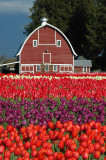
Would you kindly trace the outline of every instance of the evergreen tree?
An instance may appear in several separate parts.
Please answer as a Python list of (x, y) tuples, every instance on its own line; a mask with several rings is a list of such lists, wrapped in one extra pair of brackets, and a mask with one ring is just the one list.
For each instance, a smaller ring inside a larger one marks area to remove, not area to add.
[(48, 24), (49, 23), (57, 27), (62, 31), (64, 32), (64, 34), (68, 27), (69, 29), (68, 23), (69, 25), (69, 19), (72, 15), (73, 10), (71, 6), (71, 2), (67, 0), (60, 0), (62, 1), (58, 0), (54, 1), (55, 0), (36, 0), (34, 3), (33, 7), (30, 9), (31, 15), (32, 16), (28, 16), (32, 19), (32, 22), (29, 24), (25, 26), (25, 32), (24, 32), (27, 36), (30, 33), (41, 24), (40, 19), (43, 17), (45, 17), (49, 19), (49, 20)]
[(96, 59), (98, 55), (101, 51), (105, 46), (106, 30), (105, 25), (106, 17), (105, 13), (106, 9), (105, 4), (106, 4), (105, 0), (60, 0), (36, 0), (33, 5), (33, 6), (30, 10), (31, 14), (30, 18), (32, 19), (32, 22), (25, 26), (25, 32), (23, 32), (27, 35), (30, 33), (41, 24), (40, 20), (43, 16), (49, 19), (48, 23), (49, 23), (55, 26), (61, 30), (69, 39), (73, 46), (73, 47), (78, 55), (81, 55), (88, 59), (94, 60), (93, 61), (93, 68), (98, 67), (98, 65)]
[(104, 0), (95, 0), (96, 7), (97, 11), (97, 18), (98, 24), (96, 28), (97, 39), (96, 39), (98, 43), (98, 48), (97, 52), (99, 53), (97, 57), (95, 59), (96, 68), (100, 68), (102, 71), (106, 71), (106, 1)]

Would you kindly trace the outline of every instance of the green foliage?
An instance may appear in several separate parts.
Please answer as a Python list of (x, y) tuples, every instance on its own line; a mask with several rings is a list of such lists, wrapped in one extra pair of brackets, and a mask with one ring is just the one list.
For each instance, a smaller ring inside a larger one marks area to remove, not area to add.
[[(106, 10), (106, 1), (104, 0), (86, 0), (88, 1), (82, 0), (70, 0), (72, 1), (66, 0), (55, 0), (57, 1), (51, 0), (37, 0), (33, 3), (33, 7), (29, 9), (31, 13), (30, 19), (31, 17), (32, 22), (25, 26), (25, 32), (23, 32), (27, 35), (29, 34), (36, 28), (41, 24), (40, 20), (43, 16), (49, 19), (49, 23), (55, 26), (61, 30), (69, 39), (78, 55), (83, 55), (85, 58), (93, 60), (93, 68), (96, 68), (100, 66), (97, 62), (96, 60), (98, 56), (102, 49), (106, 50), (105, 48), (106, 38)], [(104, 70), (105, 66), (101, 68)]]

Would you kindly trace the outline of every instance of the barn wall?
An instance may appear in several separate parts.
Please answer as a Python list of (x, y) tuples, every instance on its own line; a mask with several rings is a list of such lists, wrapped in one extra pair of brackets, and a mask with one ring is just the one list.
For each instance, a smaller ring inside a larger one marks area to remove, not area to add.
[[(21, 64), (43, 64), (43, 53), (45, 53), (47, 49), (49, 54), (50, 52), (51, 54), (51, 64), (73, 64), (73, 57), (72, 52), (68, 44), (62, 35), (57, 31), (56, 32), (56, 38), (55, 35), (55, 30), (53, 28), (47, 27), (43, 27), (45, 28), (40, 28), (38, 33), (38, 30), (32, 34), (26, 42), (22, 50), (21, 55)], [(33, 47), (33, 40), (38, 40), (39, 42), (39, 44), (46, 43), (46, 45), (38, 45), (37, 47)], [(61, 47), (56, 47), (56, 40), (61, 40)], [(47, 45), (47, 43), (51, 43), (51, 45)], [(55, 45), (53, 44), (55, 41)]]
[[(83, 73), (83, 67), (76, 67), (75, 65), (74, 70), (74, 72), (77, 73)], [(90, 67), (87, 67), (87, 71), (89, 74), (90, 70)]]
[(69, 65), (56, 65), (57, 67), (57, 71), (54, 71), (53, 69), (53, 65), (51, 64), (52, 65), (47, 65), (49, 66), (49, 70), (47, 71), (45, 71), (45, 65), (41, 64), (43, 65), (40, 65), (40, 71), (35, 70), (37, 69), (37, 65), (34, 65), (28, 64), (26, 65), (21, 65), (21, 73), (24, 74), (22, 73), (27, 74), (32, 73), (32, 74), (41, 72), (42, 73), (60, 73), (58, 72), (63, 73), (72, 73), (73, 71), (73, 66)]
[(87, 72), (90, 72), (90, 67), (87, 67)]
[[(39, 44), (55, 44), (55, 34), (54, 30), (49, 27), (42, 27), (44, 28), (40, 28), (39, 33)], [(49, 34), (48, 35), (48, 33), (49, 33)]]
[(77, 73), (82, 73), (83, 71), (83, 67), (74, 67), (74, 72)]

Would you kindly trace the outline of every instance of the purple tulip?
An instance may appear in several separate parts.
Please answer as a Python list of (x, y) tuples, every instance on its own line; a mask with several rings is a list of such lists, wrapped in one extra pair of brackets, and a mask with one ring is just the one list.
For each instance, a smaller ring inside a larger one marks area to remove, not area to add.
[(27, 123), (26, 119), (25, 121), (24, 119), (21, 123), (22, 126), (25, 126)]

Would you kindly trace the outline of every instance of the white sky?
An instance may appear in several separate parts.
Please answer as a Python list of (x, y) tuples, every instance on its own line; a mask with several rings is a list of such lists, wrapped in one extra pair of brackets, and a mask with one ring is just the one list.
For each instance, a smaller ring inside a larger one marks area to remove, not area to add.
[(10, 14), (19, 13), (29, 13), (29, 7), (30, 9), (33, 5), (33, 2), (36, 0), (0, 0), (0, 13)]

